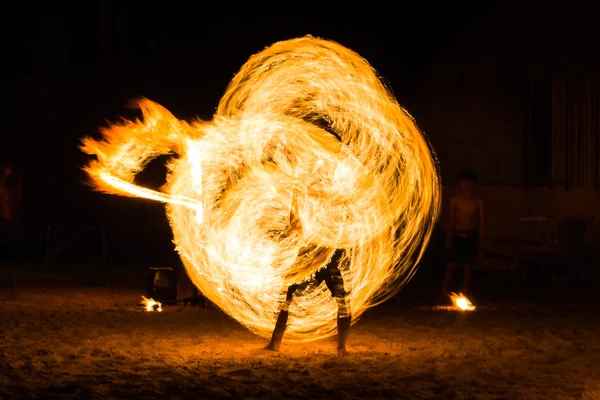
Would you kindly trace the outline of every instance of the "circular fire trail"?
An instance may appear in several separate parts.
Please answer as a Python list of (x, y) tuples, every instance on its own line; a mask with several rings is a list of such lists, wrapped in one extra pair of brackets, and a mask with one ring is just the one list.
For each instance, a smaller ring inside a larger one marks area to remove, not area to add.
[[(346, 248), (347, 259), (342, 271), (354, 323), (366, 309), (394, 295), (412, 276), (427, 244), (440, 210), (440, 186), (433, 153), (411, 116), (398, 103), (363, 57), (335, 42), (308, 36), (276, 43), (249, 58), (230, 83), (211, 121), (184, 122), (156, 103), (143, 98), (137, 104), (145, 117), (140, 121), (127, 121), (102, 128), (102, 140), (84, 138), (81, 150), (98, 158), (85, 167), (96, 189), (108, 193), (146, 198), (167, 203), (167, 210), (176, 245), (191, 281), (218, 307), (257, 334), (268, 337), (274, 325), (279, 303), (288, 285), (307, 279), (327, 263), (335, 248)], [(324, 283), (294, 298), (286, 340), (303, 341), (334, 335), (337, 307)], [(158, 192), (134, 185), (134, 176), (152, 159), (163, 154), (175, 154), (170, 163), (167, 184)], [(302, 229), (289, 230), (292, 208)]]

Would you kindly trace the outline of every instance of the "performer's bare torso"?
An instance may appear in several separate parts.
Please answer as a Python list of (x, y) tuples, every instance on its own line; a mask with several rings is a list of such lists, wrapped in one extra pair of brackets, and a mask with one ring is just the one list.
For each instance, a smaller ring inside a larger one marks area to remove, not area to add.
[(478, 231), (480, 227), (480, 213), (483, 201), (481, 197), (475, 194), (461, 194), (453, 197), (453, 203), (454, 209), (451, 211), (454, 213), (453, 224), (454, 222), (453, 230), (456, 232), (469, 232)]

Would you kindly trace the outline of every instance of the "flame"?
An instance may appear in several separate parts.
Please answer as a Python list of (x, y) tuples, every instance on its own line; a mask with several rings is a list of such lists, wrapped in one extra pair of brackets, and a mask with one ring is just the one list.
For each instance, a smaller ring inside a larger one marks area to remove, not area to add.
[(455, 307), (461, 310), (466, 311), (471, 311), (475, 309), (476, 307), (462, 294), (450, 293), (450, 297)]
[(143, 296), (142, 295), (142, 300), (141, 304), (145, 307), (146, 311), (149, 312), (155, 311), (162, 312), (162, 303), (158, 302), (153, 299), (149, 299)]
[[(102, 140), (84, 138), (81, 150), (98, 158), (85, 167), (94, 188), (107, 193), (146, 198), (165, 203), (179, 254), (193, 283), (218, 307), (257, 334), (268, 337), (274, 325), (276, 313), (286, 287), (309, 277), (326, 264), (336, 248), (347, 248), (347, 257), (341, 267), (354, 322), (365, 310), (391, 297), (411, 278), (429, 240), (440, 210), (440, 185), (432, 150), (410, 115), (401, 107), (364, 58), (335, 42), (308, 36), (276, 43), (250, 58), (230, 83), (211, 121), (184, 122), (156, 103), (143, 98), (136, 103), (143, 113), (143, 120), (127, 121), (102, 128)], [(335, 334), (337, 306), (324, 284), (293, 300), (286, 339), (297, 341), (313, 340)], [(134, 185), (134, 177), (152, 158), (172, 153), (166, 185), (158, 192)], [(296, 208), (301, 228), (280, 236), (289, 227), (291, 207)]]

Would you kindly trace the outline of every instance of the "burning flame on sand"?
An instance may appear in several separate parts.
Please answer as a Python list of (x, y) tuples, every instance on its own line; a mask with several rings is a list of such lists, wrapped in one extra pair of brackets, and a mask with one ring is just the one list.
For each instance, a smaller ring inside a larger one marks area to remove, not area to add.
[(146, 311), (149, 312), (157, 311), (158, 312), (162, 312), (162, 303), (158, 302), (153, 299), (149, 299), (143, 296), (142, 295), (142, 300), (141, 304), (144, 306)]
[(476, 307), (472, 304), (468, 298), (467, 298), (462, 294), (450, 293), (450, 297), (455, 307), (463, 311), (471, 311), (475, 309)]
[[(403, 109), (366, 60), (338, 43), (308, 36), (276, 43), (250, 58), (230, 83), (211, 121), (184, 122), (156, 103), (143, 98), (135, 104), (142, 110), (143, 120), (127, 121), (102, 128), (103, 139), (84, 138), (81, 150), (98, 158), (85, 167), (94, 188), (106, 193), (145, 198), (166, 203), (174, 241), (191, 280), (208, 299), (252, 331), (268, 338), (274, 325), (277, 311), (288, 286), (308, 278), (325, 265), (337, 247), (349, 250), (341, 268), (354, 323), (365, 310), (391, 297), (412, 277), (429, 240), (440, 209), (440, 185), (433, 153), (412, 117)], [(337, 306), (324, 284), (294, 299), (286, 339), (293, 341), (315, 340), (335, 334)], [(134, 177), (152, 158), (172, 153), (166, 185), (159, 192), (135, 185)], [(291, 207), (296, 208), (301, 229), (282, 235), (289, 226)]]

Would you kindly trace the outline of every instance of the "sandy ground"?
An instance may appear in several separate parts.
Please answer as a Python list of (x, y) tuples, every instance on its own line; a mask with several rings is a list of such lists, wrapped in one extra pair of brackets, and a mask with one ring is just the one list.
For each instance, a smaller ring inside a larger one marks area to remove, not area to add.
[(254, 335), (215, 308), (166, 306), (161, 313), (146, 313), (139, 306), (143, 288), (124, 273), (120, 280), (99, 271), (78, 280), (75, 273), (26, 273), (16, 298), (10, 300), (4, 287), (0, 293), (0, 398), (157, 399), (355, 399), (600, 399), (600, 320), (597, 306), (574, 302), (537, 303), (508, 301), (487, 304), (470, 313), (434, 310), (423, 306), (403, 307), (387, 304), (371, 310), (353, 326), (349, 340), (349, 357), (339, 359), (335, 354), (335, 338), (300, 345), (284, 344), (280, 354), (261, 350), (267, 340)]

